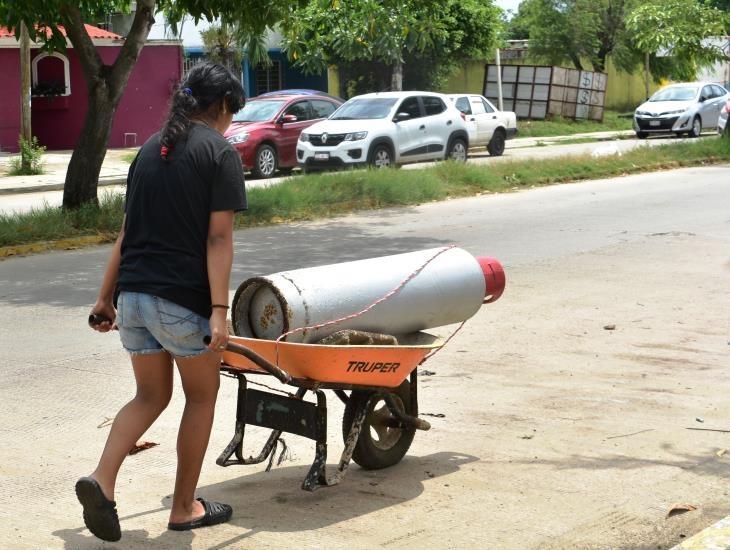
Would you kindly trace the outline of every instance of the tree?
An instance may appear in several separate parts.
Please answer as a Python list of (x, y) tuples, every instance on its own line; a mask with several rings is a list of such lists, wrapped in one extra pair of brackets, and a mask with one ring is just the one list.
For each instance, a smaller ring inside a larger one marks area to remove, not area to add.
[(345, 3), (338, 0), (312, 0), (304, 7), (296, 11), (281, 26), (288, 55), (307, 72), (323, 71), (331, 64), (369, 64), (381, 67), (390, 73), (389, 89), (397, 90), (403, 89), (404, 61), (421, 56), (442, 61), (451, 60), (455, 62), (468, 56), (483, 57), (494, 44), (499, 26), (499, 10), (488, 1), (470, 0), (444, 0), (352, 0)]
[(230, 24), (222, 20), (219, 24), (215, 24), (200, 33), (202, 38), (206, 55), (210, 60), (224, 65), (240, 79), (242, 75), (241, 64), (245, 52), (253, 66), (270, 64), (271, 60), (268, 54), (265, 33), (254, 33), (237, 23)]
[[(294, 3), (282, 0), (273, 0), (263, 3), (257, 0), (212, 0), (204, 2), (197, 0), (82, 0), (74, 2), (69, 0), (0, 0), (0, 24), (15, 30), (18, 37), (21, 21), (26, 24), (32, 39), (42, 43), (47, 50), (65, 50), (67, 36), (80, 62), (87, 85), (88, 107), (82, 132), (76, 144), (66, 175), (63, 202), (64, 208), (76, 208), (85, 203), (97, 201), (98, 177), (105, 154), (110, 131), (116, 109), (154, 21), (155, 12), (164, 11), (170, 21), (179, 21), (188, 13), (197, 21), (204, 18), (210, 21), (220, 17), (237, 22), (243, 30), (261, 34), (267, 27), (286, 17)], [(85, 29), (84, 22), (97, 13), (128, 12), (134, 2), (136, 8), (133, 23), (114, 63), (110, 65), (104, 63)]]
[(530, 55), (539, 60), (556, 65), (567, 61), (572, 63), (579, 70), (590, 68), (596, 71), (605, 72), (608, 55), (612, 56), (620, 68), (630, 69), (637, 63), (636, 52), (631, 49), (628, 34), (625, 27), (625, 19), (635, 0), (525, 0), (520, 5), (513, 29), (524, 34), (524, 27), (529, 28)]
[(636, 48), (645, 54), (646, 64), (645, 68), (648, 91), (649, 65), (650, 56), (654, 55), (654, 62), (661, 67), (661, 59), (655, 54), (662, 53), (662, 58), (670, 58), (670, 65), (663, 68), (669, 75), (682, 80), (693, 80), (699, 68), (711, 65), (725, 57), (721, 49), (705, 39), (724, 35), (727, 23), (727, 15), (718, 9), (701, 3), (696, 0), (653, 0), (641, 4), (633, 10), (627, 20), (627, 28), (631, 31)]

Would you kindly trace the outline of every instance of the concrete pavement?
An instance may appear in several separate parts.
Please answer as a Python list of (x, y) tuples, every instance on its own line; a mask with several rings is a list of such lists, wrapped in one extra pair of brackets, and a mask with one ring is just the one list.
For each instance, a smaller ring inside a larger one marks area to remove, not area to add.
[[(371, 548), (667, 549), (728, 515), (727, 475), (729, 435), (686, 427), (728, 428), (730, 383), (727, 371), (730, 220), (729, 166), (715, 166), (633, 176), (356, 214), (331, 220), (236, 231), (236, 257), (232, 285), (256, 274), (458, 243), (472, 252), (500, 257), (507, 267), (508, 287), (500, 301), (484, 307), (426, 367), (433, 375), (420, 377), (419, 401), (434, 429), (418, 434), (404, 462), (383, 471), (365, 471), (354, 465), (341, 485), (309, 494), (298, 489), (313, 456), (312, 442), (288, 435), (292, 458), (266, 474), (263, 466), (218, 468), (213, 461), (232, 436), (236, 384), (223, 380), (214, 432), (200, 483), (200, 495), (232, 503), (236, 511), (232, 523), (188, 534), (165, 531), (175, 467), (175, 433), (183, 401), (178, 382), (171, 406), (144, 438), (161, 445), (129, 458), (120, 475), (117, 496), (124, 535), (116, 549), (159, 548)], [(0, 261), (0, 402), (2, 406), (0, 488), (8, 503), (0, 509), (0, 548), (18, 550), (42, 548), (95, 549), (105, 546), (85, 531), (73, 490), (74, 479), (92, 469), (103, 445), (109, 419), (134, 391), (133, 377), (116, 335), (93, 334), (84, 324), (110, 247), (79, 249)], [(334, 464), (342, 447), (340, 402), (330, 395), (330, 464)], [(267, 433), (247, 428), (246, 454), (259, 451)], [(667, 519), (667, 511), (677, 502), (698, 505), (695, 511)]]

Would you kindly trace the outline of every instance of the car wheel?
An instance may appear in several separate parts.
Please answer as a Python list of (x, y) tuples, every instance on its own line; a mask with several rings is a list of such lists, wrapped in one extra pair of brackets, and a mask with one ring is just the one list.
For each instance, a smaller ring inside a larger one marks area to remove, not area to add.
[(636, 137), (639, 139), (645, 139), (648, 137), (648, 133), (646, 132), (642, 132), (638, 131), (640, 132), (636, 132)]
[(702, 128), (702, 124), (699, 116), (695, 116), (692, 122), (692, 126), (690, 132), (688, 133), (689, 137), (696, 138), (700, 137)]
[(271, 145), (263, 144), (257, 151), (254, 164), (252, 171), (253, 175), (258, 178), (269, 178), (273, 176), (276, 171), (278, 162), (276, 150)]
[(393, 154), (389, 146), (385, 144), (378, 144), (371, 151), (369, 159), (369, 163), (373, 168), (380, 169), (391, 168), (394, 164)]
[(493, 134), (492, 138), (487, 146), (487, 149), (491, 156), (501, 156), (505, 149), (505, 133), (500, 129)]
[(451, 160), (462, 163), (466, 162), (468, 154), (468, 149), (466, 141), (462, 138), (457, 137), (450, 142), (446, 156), (446, 160)]

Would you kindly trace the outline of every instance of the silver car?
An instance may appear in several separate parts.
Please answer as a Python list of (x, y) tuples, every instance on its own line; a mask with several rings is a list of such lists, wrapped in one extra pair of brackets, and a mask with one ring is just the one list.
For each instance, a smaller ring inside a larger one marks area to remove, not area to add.
[(725, 135), (730, 135), (730, 125), (728, 125), (728, 120), (730, 117), (730, 101), (729, 99), (721, 110), (719, 115), (717, 128), (718, 134)]
[(721, 110), (730, 99), (730, 93), (720, 85), (706, 82), (674, 84), (661, 89), (648, 100), (637, 108), (634, 115), (634, 129), (638, 138), (643, 139), (654, 133), (674, 133), (678, 135), (686, 134), (692, 137), (698, 137), (703, 129), (708, 128), (716, 129)]

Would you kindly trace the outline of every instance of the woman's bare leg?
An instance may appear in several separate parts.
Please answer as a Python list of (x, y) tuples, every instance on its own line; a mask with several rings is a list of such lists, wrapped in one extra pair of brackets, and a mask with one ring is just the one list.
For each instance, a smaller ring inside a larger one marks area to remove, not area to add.
[(179, 428), (177, 447), (178, 461), (176, 481), (170, 518), (171, 523), (187, 522), (203, 516), (204, 510), (201, 504), (195, 500), (195, 493), (212, 426), (217, 395), (220, 383), (220, 353), (209, 352), (195, 357), (185, 358), (175, 358), (179, 370), (186, 399), (186, 403)]
[(113, 423), (97, 468), (91, 475), (99, 484), (108, 500), (114, 500), (114, 491), (117, 475), (123, 461), (135, 444), (168, 405), (172, 394), (172, 382), (173, 378), (172, 357), (165, 351), (153, 354), (132, 356), (132, 363), (137, 386), (137, 392), (134, 398), (125, 405), (116, 416)]

